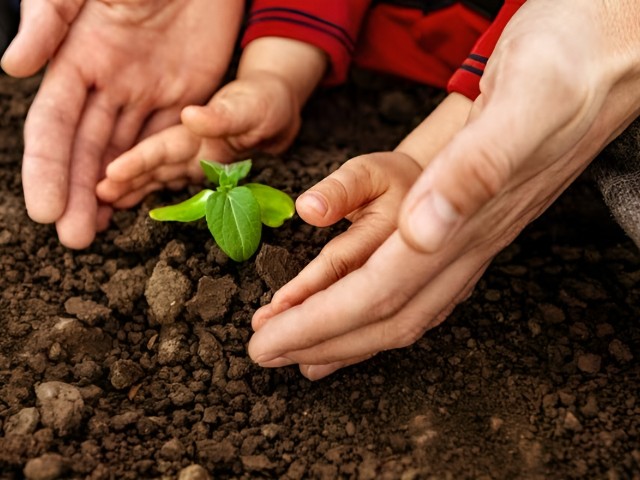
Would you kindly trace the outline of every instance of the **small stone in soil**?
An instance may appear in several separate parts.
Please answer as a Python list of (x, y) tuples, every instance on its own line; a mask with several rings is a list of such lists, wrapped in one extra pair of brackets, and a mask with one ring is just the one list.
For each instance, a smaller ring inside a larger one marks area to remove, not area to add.
[(158, 362), (162, 365), (172, 365), (180, 363), (187, 360), (190, 356), (189, 346), (187, 340), (189, 329), (187, 325), (183, 323), (175, 323), (168, 325), (163, 325), (159, 336), (158, 345)]
[(207, 471), (200, 465), (195, 464), (189, 466), (185, 468), (180, 471), (178, 476), (178, 480), (211, 480), (211, 478)]
[(66, 469), (64, 458), (60, 454), (47, 453), (28, 461), (25, 466), (23, 472), (27, 480), (55, 480), (62, 477)]
[(191, 283), (187, 277), (179, 271), (171, 267), (164, 261), (159, 261), (156, 265), (151, 276), (148, 280), (145, 291), (145, 296), (149, 306), (152, 318), (160, 324), (166, 324), (173, 323), (181, 312), (187, 299), (191, 289)]
[(297, 275), (300, 269), (300, 265), (292, 255), (284, 248), (263, 244), (261, 249), (256, 258), (256, 269), (259, 275), (271, 290), (275, 292)]
[(41, 420), (44, 426), (54, 429), (61, 436), (65, 436), (72, 432), (81, 423), (84, 406), (84, 402), (79, 390), (75, 387), (61, 382), (53, 381), (40, 384), (36, 389), (36, 394), (40, 412)]
[(91, 300), (84, 300), (80, 297), (71, 297), (65, 302), (64, 306), (67, 313), (74, 316), (88, 325), (93, 326), (106, 317), (111, 314), (111, 309), (105, 306)]
[(40, 415), (37, 409), (33, 407), (21, 409), (17, 414), (10, 417), (9, 418), (4, 426), (5, 434), (10, 435), (14, 434), (21, 435), (30, 435), (35, 431), (40, 420)]
[(110, 371), (110, 381), (114, 388), (119, 389), (124, 389), (129, 387), (143, 377), (144, 373), (141, 367), (131, 360), (117, 360), (112, 365)]

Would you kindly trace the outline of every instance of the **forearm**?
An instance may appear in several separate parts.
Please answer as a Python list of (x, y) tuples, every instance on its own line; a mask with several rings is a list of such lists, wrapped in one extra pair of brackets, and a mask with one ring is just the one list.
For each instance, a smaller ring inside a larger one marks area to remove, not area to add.
[(413, 158), (424, 168), (430, 161), (451, 139), (466, 123), (472, 107), (472, 101), (460, 93), (451, 93), (443, 100), (437, 108), (396, 147), (395, 151), (403, 153)]
[(238, 72), (238, 79), (248, 78), (254, 75), (269, 74), (277, 77), (289, 87), (299, 105), (303, 105), (320, 82), (324, 75), (328, 63), (326, 55), (323, 51), (312, 45), (299, 41), (287, 38), (275, 37), (262, 37), (251, 42), (245, 47), (241, 59)]

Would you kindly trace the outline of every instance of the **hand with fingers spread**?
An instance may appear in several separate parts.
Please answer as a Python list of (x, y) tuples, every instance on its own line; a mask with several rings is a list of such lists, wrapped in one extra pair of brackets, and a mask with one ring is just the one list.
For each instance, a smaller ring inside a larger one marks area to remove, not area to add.
[[(182, 111), (182, 124), (170, 128), (149, 137), (116, 159), (107, 167), (105, 178), (97, 186), (98, 198), (118, 208), (127, 208), (136, 204), (152, 191), (166, 188), (182, 188), (185, 184), (201, 182), (203, 175), (198, 161), (203, 158), (221, 162), (228, 162), (245, 157), (255, 150), (271, 153), (279, 153), (288, 147), (299, 130), (302, 105), (322, 76), (325, 66), (325, 59), (318, 50), (308, 45), (282, 38), (262, 38), (249, 43), (242, 54), (237, 78), (219, 90), (205, 107), (189, 106)], [(286, 64), (277, 61), (278, 57), (287, 59)]]
[(150, 134), (178, 123), (180, 111), (184, 106), (203, 102), (213, 93), (227, 70), (241, 23), (244, 2), (240, 0), (178, 0), (169, 2), (149, 0), (23, 0), (20, 31), (2, 58), (2, 68), (13, 76), (30, 76), (48, 62), (42, 83), (28, 114), (25, 126), (25, 146), (22, 177), (27, 210), (33, 220), (44, 223), (55, 222), (60, 241), (71, 248), (84, 248), (90, 244), (97, 230), (107, 227), (111, 207), (99, 205), (95, 191), (96, 184), (110, 161)]
[[(422, 140), (429, 130), (415, 131), (399, 146), (425, 168), (396, 211), (399, 227), (385, 238), (375, 237), (365, 247), (358, 246), (357, 225), (335, 240), (321, 254), (300, 275), (275, 294), (272, 303), (255, 313), (256, 332), (249, 343), (249, 354), (258, 364), (269, 367), (297, 364), (309, 379), (319, 379), (340, 368), (367, 359), (379, 351), (408, 345), (446, 318), (455, 306), (467, 297), (495, 255), (515, 239), (522, 229), (547, 209), (606, 145), (640, 114), (640, 34), (635, 21), (640, 13), (640, 4), (631, 1), (609, 2), (539, 0), (525, 4), (507, 26), (489, 61), (480, 85), (482, 93), (474, 102), (465, 125), (434, 152), (425, 151)], [(316, 224), (326, 210), (332, 222), (339, 215), (368, 208), (378, 193), (374, 175), (370, 186), (360, 185), (363, 194), (342, 208), (344, 200), (332, 183), (344, 184), (351, 177), (359, 174), (348, 170), (315, 186), (322, 194), (309, 193), (300, 197), (301, 215)], [(362, 182), (369, 178), (361, 164), (357, 164)], [(357, 222), (366, 222), (366, 216), (356, 216)]]

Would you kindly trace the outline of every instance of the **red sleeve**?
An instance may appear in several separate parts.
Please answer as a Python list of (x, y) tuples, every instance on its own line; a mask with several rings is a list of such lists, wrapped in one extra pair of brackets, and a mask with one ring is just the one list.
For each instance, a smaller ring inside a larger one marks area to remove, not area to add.
[(241, 43), (243, 47), (253, 40), (261, 37), (274, 36), (289, 38), (305, 42), (315, 46), (326, 52), (329, 59), (329, 67), (323, 83), (327, 85), (334, 85), (342, 82), (346, 79), (360, 26), (372, 0), (254, 0), (249, 15), (246, 30)]
[(526, 0), (507, 0), (491, 25), (483, 35), (479, 38), (471, 52), (467, 58), (450, 79), (447, 86), (447, 91), (460, 93), (473, 100), (480, 94), (479, 85), (480, 79), (484, 71), (485, 66), (497, 43), (506, 25), (519, 8), (524, 4)]

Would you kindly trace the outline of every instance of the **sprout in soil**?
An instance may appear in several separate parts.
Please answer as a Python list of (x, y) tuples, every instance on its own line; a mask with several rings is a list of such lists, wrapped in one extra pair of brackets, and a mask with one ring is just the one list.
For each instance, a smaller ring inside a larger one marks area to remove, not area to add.
[(154, 209), (149, 212), (151, 218), (158, 221), (167, 221), (190, 222), (206, 217), (207, 225), (214, 239), (221, 249), (232, 259), (239, 262), (249, 259), (255, 252), (260, 244), (262, 224), (275, 228), (281, 226), (284, 221), (292, 217), (295, 210), (293, 201), (286, 193), (266, 185), (255, 183), (250, 183), (239, 186), (238, 182), (247, 176), (252, 166), (251, 159), (229, 164), (222, 164), (202, 159), (200, 163), (207, 178), (217, 186), (217, 190), (204, 189), (189, 199), (178, 204)]

